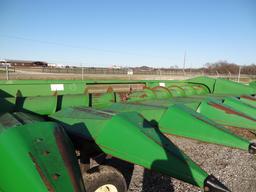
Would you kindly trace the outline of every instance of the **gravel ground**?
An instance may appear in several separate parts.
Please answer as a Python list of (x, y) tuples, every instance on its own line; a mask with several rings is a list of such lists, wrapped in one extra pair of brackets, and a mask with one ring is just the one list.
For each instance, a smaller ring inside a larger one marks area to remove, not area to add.
[[(237, 149), (233, 149), (221, 146), (210, 144), (203, 143), (183, 138), (180, 138), (172, 136), (168, 136), (171, 140), (183, 150), (193, 160), (205, 170), (210, 174), (212, 174), (216, 177), (222, 182), (233, 192), (256, 192), (256, 156), (249, 154), (248, 152)], [(149, 192), (196, 192), (200, 191), (200, 189), (191, 185), (149, 170), (145, 170), (142, 167), (135, 165), (130, 177), (129, 192), (138, 192), (142, 191)], [(126, 175), (128, 172), (126, 169)]]

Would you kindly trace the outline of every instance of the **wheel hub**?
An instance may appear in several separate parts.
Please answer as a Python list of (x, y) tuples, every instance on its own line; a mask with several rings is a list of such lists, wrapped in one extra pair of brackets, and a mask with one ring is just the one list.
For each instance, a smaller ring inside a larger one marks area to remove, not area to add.
[(118, 192), (117, 188), (113, 185), (111, 184), (108, 184), (104, 185), (100, 187), (98, 189), (97, 188), (95, 192)]

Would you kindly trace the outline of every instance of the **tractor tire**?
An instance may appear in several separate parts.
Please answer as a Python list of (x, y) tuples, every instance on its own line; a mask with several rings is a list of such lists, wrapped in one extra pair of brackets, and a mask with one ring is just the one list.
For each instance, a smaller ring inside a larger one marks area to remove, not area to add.
[(127, 191), (127, 187), (126, 182), (123, 175), (116, 169), (114, 167), (106, 165), (101, 165), (94, 167), (85, 172), (81, 173), (83, 174), (83, 179), (85, 186), (86, 192), (125, 192)]

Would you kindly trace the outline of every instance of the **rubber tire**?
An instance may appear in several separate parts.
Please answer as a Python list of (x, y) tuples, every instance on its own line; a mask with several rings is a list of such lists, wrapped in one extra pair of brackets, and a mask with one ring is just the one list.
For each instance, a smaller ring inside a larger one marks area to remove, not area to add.
[(125, 192), (127, 191), (127, 187), (126, 182), (123, 175), (116, 169), (114, 167), (106, 165), (100, 165), (90, 169), (86, 172), (84, 172), (82, 173), (85, 186), (86, 192), (94, 192), (100, 187), (106, 184), (111, 184), (115, 186), (117, 188), (118, 192)]

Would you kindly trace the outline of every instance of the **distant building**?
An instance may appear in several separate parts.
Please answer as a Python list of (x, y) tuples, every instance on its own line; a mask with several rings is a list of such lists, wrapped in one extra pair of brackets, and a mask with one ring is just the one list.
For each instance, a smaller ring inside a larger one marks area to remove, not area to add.
[(53, 63), (49, 63), (48, 66), (49, 67), (53, 67), (53, 68), (57, 67), (57, 64)]
[(66, 68), (66, 65), (58, 64), (52, 63), (48, 63), (48, 67), (57, 68)]
[(48, 63), (43, 61), (38, 61), (24, 60), (20, 60), (4, 59), (6, 60), (2, 60), (1, 63), (9, 64), (9, 66), (15, 66), (30, 67), (47, 67), (48, 65)]
[(123, 67), (116, 65), (112, 65), (112, 68), (115, 69), (121, 69)]
[(150, 71), (155, 70), (151, 67), (146, 66), (142, 66), (140, 67), (136, 67), (136, 70), (143, 71)]
[(0, 60), (0, 66), (2, 67), (6, 67), (6, 66), (10, 67), (12, 65), (8, 63), (7, 64), (5, 60)]

